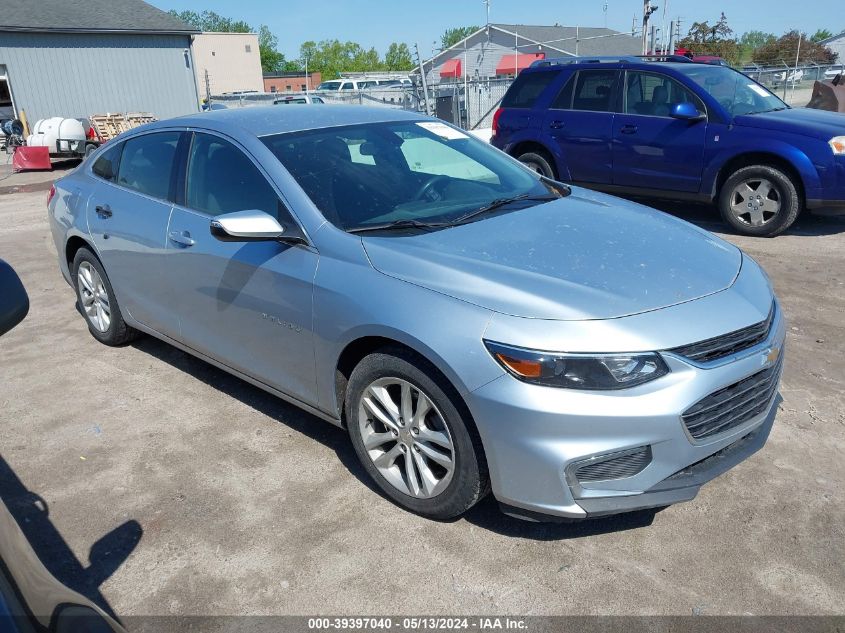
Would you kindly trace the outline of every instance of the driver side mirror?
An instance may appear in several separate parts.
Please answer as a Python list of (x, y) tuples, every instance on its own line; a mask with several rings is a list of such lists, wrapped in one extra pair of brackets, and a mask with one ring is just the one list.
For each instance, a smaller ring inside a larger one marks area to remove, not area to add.
[(284, 227), (277, 219), (265, 212), (258, 210), (246, 210), (219, 215), (213, 218), (210, 223), (210, 232), (217, 240), (225, 242), (242, 242), (275, 241), (293, 244), (302, 244), (307, 243), (304, 237), (297, 228), (292, 229)]
[(18, 276), (12, 267), (4, 261), (0, 259), (0, 307), (0, 335), (4, 334), (20, 323), (28, 313), (29, 305), (28, 296)]
[(698, 121), (706, 118), (705, 115), (698, 111), (697, 107), (692, 102), (682, 102), (672, 105), (670, 112), (670, 117), (681, 120), (694, 121)]

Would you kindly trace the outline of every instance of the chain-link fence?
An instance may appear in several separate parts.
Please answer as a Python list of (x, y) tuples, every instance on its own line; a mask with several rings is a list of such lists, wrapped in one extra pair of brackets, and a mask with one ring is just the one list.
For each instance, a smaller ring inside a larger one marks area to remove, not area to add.
[[(469, 130), (491, 128), (493, 117), (513, 79), (477, 79), (470, 81), (445, 82), (428, 87), (429, 111), (440, 118)], [(791, 105), (804, 106), (810, 99), (813, 81), (831, 79), (844, 70), (845, 64), (789, 66), (785, 63), (779, 66), (751, 66), (743, 68), (742, 72), (766, 86)], [(426, 112), (426, 99), (421, 86), (386, 86), (381, 88), (375, 87), (367, 90), (334, 92), (324, 91), (310, 93), (310, 97), (318, 97), (326, 104), (349, 104), (391, 108), (422, 112)], [(231, 108), (271, 105), (277, 100), (293, 97), (302, 97), (304, 93), (285, 93), (249, 93), (212, 97), (212, 103)]]

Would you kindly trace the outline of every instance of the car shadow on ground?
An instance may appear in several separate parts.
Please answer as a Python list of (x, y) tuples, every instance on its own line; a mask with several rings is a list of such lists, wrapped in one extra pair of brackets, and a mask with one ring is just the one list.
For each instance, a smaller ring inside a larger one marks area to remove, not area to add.
[[(374, 483), (359, 462), (346, 431), (300, 409), (204, 361), (150, 336), (146, 336), (131, 343), (134, 348), (162, 361), (288, 427), (322, 444), (334, 451), (345, 468), (372, 492), (391, 502)], [(569, 539), (640, 528), (652, 524), (655, 510), (629, 513), (617, 516), (565, 523), (537, 523), (514, 518), (502, 513), (492, 493), (457, 521), (465, 520), (478, 527), (504, 536), (542, 540)], [(396, 506), (396, 512), (404, 511)]]
[[(27, 488), (4, 458), (0, 455), (0, 498), (21, 529), (41, 562), (60, 583), (86, 597), (113, 618), (120, 621), (112, 608), (100, 591), (100, 587), (125, 561), (141, 540), (144, 531), (136, 520), (130, 520), (125, 522), (95, 542), (90, 548), (87, 567), (77, 558), (50, 518), (49, 507), (43, 498)], [(29, 571), (24, 569), (11, 569), (15, 576), (27, 576)]]
[[(729, 235), (741, 235), (722, 220), (718, 210), (712, 205), (698, 203), (652, 199), (632, 199), (631, 200), (662, 211), (712, 232)], [(823, 216), (804, 211), (795, 222), (783, 235), (810, 236), (821, 236), (845, 233), (845, 216)]]

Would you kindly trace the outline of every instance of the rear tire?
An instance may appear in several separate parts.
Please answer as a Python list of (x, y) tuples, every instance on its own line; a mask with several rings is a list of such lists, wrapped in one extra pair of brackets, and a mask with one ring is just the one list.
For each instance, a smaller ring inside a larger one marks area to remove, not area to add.
[(772, 237), (788, 229), (795, 221), (801, 209), (801, 200), (796, 185), (788, 175), (776, 167), (765, 165), (752, 165), (738, 170), (728, 178), (722, 187), (717, 201), (723, 220), (738, 232), (746, 235)]
[(79, 310), (85, 319), (92, 336), (102, 343), (111, 346), (120, 346), (138, 338), (141, 333), (127, 325), (123, 318), (112, 286), (101, 263), (94, 253), (83, 247), (77, 251), (71, 267), (77, 296)]
[(517, 159), (533, 170), (541, 175), (557, 181), (557, 175), (551, 157), (540, 151), (522, 153)]
[[(353, 370), (348, 383), (344, 406), (346, 422), (353, 446), (365, 470), (387, 496), (405, 509), (431, 519), (444, 520), (460, 516), (485, 496), (489, 488), (486, 463), (479, 438), (463, 406), (455, 390), (429, 362), (404, 349), (385, 348), (364, 358)], [(408, 405), (404, 407), (406, 393)]]

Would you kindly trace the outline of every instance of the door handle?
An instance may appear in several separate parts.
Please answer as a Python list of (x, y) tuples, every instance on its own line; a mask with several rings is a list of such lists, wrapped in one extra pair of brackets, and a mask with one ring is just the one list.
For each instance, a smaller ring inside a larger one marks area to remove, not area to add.
[(630, 124), (625, 124), (621, 129), (621, 133), (626, 134), (634, 134), (638, 131), (638, 127), (636, 125)]
[(549, 127), (552, 129), (559, 129), (563, 128), (565, 124), (564, 123), (563, 121), (556, 120), (551, 122)]
[(195, 240), (191, 237), (189, 231), (171, 231), (169, 234), (169, 239), (174, 242), (180, 244), (184, 246), (192, 246), (195, 244)]
[(106, 219), (112, 217), (113, 213), (109, 206), (110, 205), (103, 205), (101, 206), (99, 205), (95, 207), (96, 214), (102, 219)]

